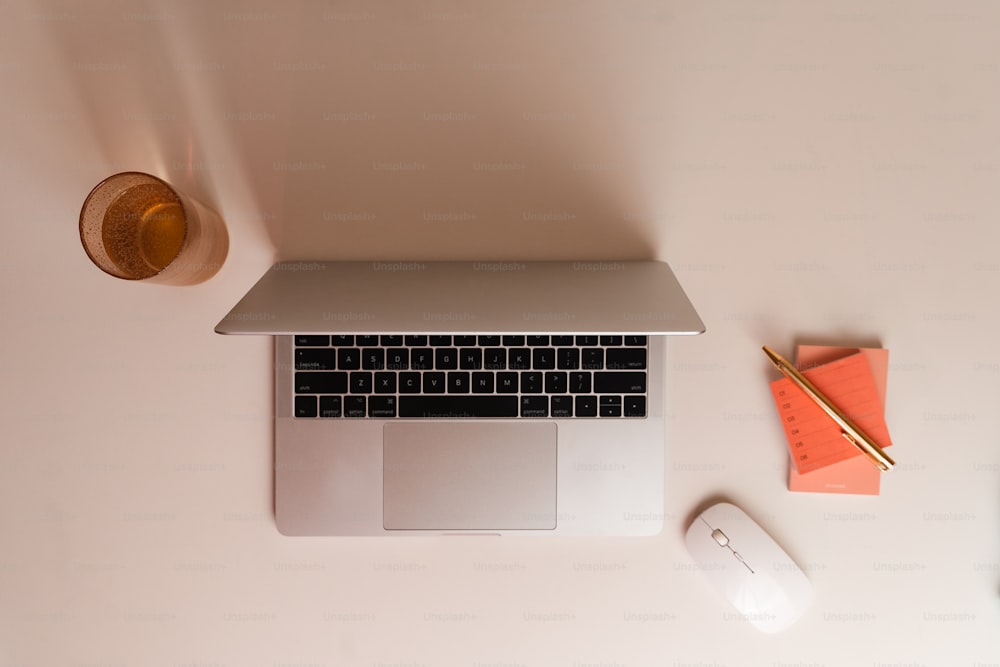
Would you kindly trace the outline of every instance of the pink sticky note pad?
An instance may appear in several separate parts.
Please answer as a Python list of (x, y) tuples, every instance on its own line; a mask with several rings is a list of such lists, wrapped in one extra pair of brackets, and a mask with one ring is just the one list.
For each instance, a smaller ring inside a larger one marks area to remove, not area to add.
[[(788, 485), (789, 491), (800, 492), (835, 493), (867, 495), (879, 495), (881, 472), (863, 455), (826, 466), (811, 472), (800, 474), (789, 461)], [(808, 345), (800, 345), (797, 349), (796, 363), (799, 369), (806, 369), (834, 361), (860, 351), (867, 359), (880, 400), (884, 409), (887, 383), (889, 351), (881, 348), (849, 348)]]
[[(821, 406), (795, 385), (791, 379), (784, 377), (769, 384), (787, 437), (790, 454), (798, 472), (804, 474), (838, 462), (863, 455), (860, 450), (843, 437), (843, 429), (825, 413)], [(822, 365), (803, 369), (802, 374), (877, 444), (884, 448), (891, 445), (891, 439), (884, 418), (884, 408), (876, 387), (867, 357), (859, 351)]]

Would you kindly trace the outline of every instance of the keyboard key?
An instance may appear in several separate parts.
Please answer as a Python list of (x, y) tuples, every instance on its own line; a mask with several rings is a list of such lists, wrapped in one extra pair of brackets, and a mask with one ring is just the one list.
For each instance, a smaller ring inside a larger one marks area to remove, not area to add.
[(415, 348), (410, 351), (410, 368), (414, 370), (429, 370), (433, 368), (433, 350), (426, 348)]
[(531, 365), (531, 357), (530, 350), (526, 348), (512, 348), (508, 350), (508, 368), (515, 370), (523, 370), (530, 369)]
[(549, 345), (549, 336), (545, 335), (534, 335), (526, 337), (526, 344), (533, 347), (540, 346), (545, 346)]
[(543, 375), (539, 372), (523, 372), (520, 374), (521, 390), (522, 393), (541, 393), (543, 386)]
[(588, 335), (577, 335), (576, 338), (576, 345), (581, 346), (596, 346), (598, 343), (598, 336)]
[(336, 350), (327, 348), (329, 349), (295, 349), (295, 370), (334, 370), (336, 366)]
[(469, 393), (470, 373), (462, 371), (458, 371), (456, 372), (449, 372), (447, 375), (447, 389), (448, 393)]
[(404, 337), (405, 345), (410, 347), (425, 346), (427, 345), (427, 335), (406, 335)]
[(341, 348), (337, 350), (338, 368), (342, 370), (356, 370), (360, 369), (360, 363), (361, 351), (357, 348)]
[(502, 370), (506, 368), (506, 357), (507, 351), (503, 348), (488, 348), (483, 351), (483, 368), (491, 370)]
[(330, 337), (326, 335), (296, 335), (294, 338), (294, 342), (296, 346), (329, 346)]
[(546, 372), (544, 375), (544, 391), (548, 394), (562, 394), (567, 392), (567, 374), (564, 372)]
[(391, 348), (386, 351), (385, 368), (389, 370), (408, 370), (409, 366), (409, 351), (405, 348)]
[(430, 335), (429, 338), (429, 344), (434, 347), (449, 346), (452, 344), (450, 335)]
[(645, 369), (647, 366), (647, 351), (643, 348), (611, 348), (606, 350), (605, 361), (605, 367), (609, 369)]
[(628, 395), (624, 397), (624, 417), (646, 417), (646, 396), (641, 396)]
[(473, 372), (471, 378), (472, 393), (493, 393), (494, 387), (494, 374), (486, 372)]
[(574, 340), (573, 336), (569, 335), (553, 335), (551, 338), (551, 345), (556, 346), (570, 346), (574, 345)]
[(496, 391), (498, 394), (517, 393), (519, 389), (518, 374), (514, 372), (498, 372), (496, 375)]
[(342, 413), (341, 396), (321, 396), (319, 399), (319, 416), (325, 418), (336, 418), (341, 416)]
[(381, 335), (380, 338), (380, 345), (384, 347), (397, 347), (403, 345), (403, 335)]
[(331, 344), (336, 347), (350, 347), (354, 345), (354, 335), (336, 335), (331, 337)]
[(371, 372), (363, 371), (350, 373), (349, 386), (349, 392), (353, 394), (366, 394), (372, 392), (373, 377)]
[(518, 416), (518, 396), (451, 395), (437, 396), (404, 396), (399, 396), (399, 416), (405, 418), (460, 418), (475, 417), (494, 418)]
[(515, 335), (502, 335), (502, 341), (503, 345), (508, 347), (515, 346), (523, 346), (525, 343), (525, 338), (522, 334), (521, 336)]
[(647, 345), (647, 336), (624, 336), (624, 345), (629, 346), (643, 346)]
[(296, 372), (294, 379), (296, 394), (341, 394), (347, 392), (348, 382), (348, 374), (343, 372)]
[(604, 335), (600, 337), (600, 344), (604, 346), (621, 346), (623, 337), (614, 335)]
[(296, 396), (294, 403), (294, 411), (295, 417), (306, 418), (317, 416), (317, 400), (316, 396)]
[(437, 372), (427, 372), (423, 374), (423, 392), (431, 394), (444, 393), (446, 386), (446, 378), (445, 373)]
[(397, 375), (393, 372), (376, 372), (374, 375), (374, 391), (378, 394), (392, 394), (396, 393), (397, 385)]
[(455, 348), (447, 347), (445, 348), (439, 348), (435, 349), (435, 369), (442, 370), (453, 370), (458, 368), (458, 352)]
[(501, 336), (497, 335), (479, 335), (478, 338), (478, 345), (483, 346), (499, 346), (501, 342)]
[(622, 400), (621, 396), (601, 396), (599, 400), (599, 413), (601, 417), (620, 417), (622, 413)]
[(421, 393), (421, 374), (417, 372), (404, 372), (399, 373), (398, 382), (399, 393)]
[(598, 370), (604, 368), (604, 351), (600, 348), (584, 348), (581, 352), (581, 366), (583, 369)]
[(366, 370), (382, 370), (385, 366), (385, 350), (381, 348), (366, 348), (361, 351), (362, 368)]
[(532, 368), (539, 370), (547, 370), (555, 368), (555, 352), (554, 348), (544, 347), (532, 349)]
[(579, 395), (575, 397), (575, 413), (577, 417), (596, 417), (598, 412), (597, 397), (592, 395)]
[(528, 418), (543, 418), (548, 416), (548, 396), (521, 396), (521, 416)]
[(362, 395), (354, 395), (344, 397), (344, 417), (361, 418), (365, 417), (367, 413), (366, 408), (366, 396)]
[(483, 350), (479, 348), (462, 348), (459, 352), (459, 365), (461, 369), (468, 370), (477, 370), (483, 368)]
[(391, 418), (396, 416), (396, 396), (375, 396), (369, 397), (368, 402), (368, 416), (374, 418)]
[(355, 343), (358, 347), (373, 347), (379, 345), (379, 337), (376, 335), (357, 335)]
[(594, 391), (598, 393), (614, 393), (618, 394), (633, 393), (646, 393), (646, 372), (613, 371), (608, 372), (595, 372), (593, 380), (594, 384)]
[(550, 396), (550, 416), (554, 418), (563, 418), (572, 417), (573, 397), (564, 395), (560, 396)]
[(453, 345), (457, 347), (468, 347), (476, 345), (476, 335), (455, 335), (453, 338)]
[(577, 348), (560, 348), (556, 350), (557, 368), (567, 370), (572, 370), (580, 368), (580, 350)]
[(573, 372), (569, 374), (569, 391), (574, 394), (589, 393), (592, 391), (591, 372)]

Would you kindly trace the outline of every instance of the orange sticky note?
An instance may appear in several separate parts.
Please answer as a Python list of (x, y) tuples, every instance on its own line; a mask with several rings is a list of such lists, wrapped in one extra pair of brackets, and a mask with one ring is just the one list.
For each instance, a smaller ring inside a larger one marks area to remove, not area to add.
[[(876, 495), (880, 493), (881, 472), (863, 455), (826, 466), (806, 474), (800, 474), (791, 463), (788, 470), (788, 487), (790, 491), (801, 492)], [(800, 345), (797, 349), (796, 359), (799, 370), (811, 368), (857, 352), (858, 348), (849, 348), (813, 345)], [(874, 382), (884, 411), (888, 373), (889, 350), (879, 348), (861, 348), (860, 352), (867, 358)]]
[[(793, 463), (801, 475), (835, 463), (864, 455), (843, 437), (841, 428), (833, 421), (789, 379), (783, 378), (771, 383), (771, 388), (788, 440)], [(885, 448), (891, 444), (880, 398), (865, 354), (858, 352), (803, 372), (806, 378), (879, 446)]]

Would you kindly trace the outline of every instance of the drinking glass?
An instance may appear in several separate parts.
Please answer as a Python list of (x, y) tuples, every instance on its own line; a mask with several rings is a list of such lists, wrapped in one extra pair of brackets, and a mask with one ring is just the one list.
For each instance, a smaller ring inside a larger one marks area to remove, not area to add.
[(85, 250), (94, 264), (107, 273), (120, 279), (180, 285), (188, 285), (203, 282), (219, 271), (228, 252), (228, 235), (220, 216), (196, 200), (182, 194), (160, 178), (142, 172), (124, 172), (110, 176), (97, 185), (86, 198), (81, 210), (79, 224), (81, 240)]

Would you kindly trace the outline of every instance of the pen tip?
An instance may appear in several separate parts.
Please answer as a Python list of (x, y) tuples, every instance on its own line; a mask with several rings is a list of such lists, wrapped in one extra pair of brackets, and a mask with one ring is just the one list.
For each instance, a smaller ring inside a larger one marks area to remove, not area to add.
[(782, 370), (782, 363), (784, 360), (776, 353), (772, 349), (765, 345), (766, 346), (761, 347), (771, 362), (778, 370)]

